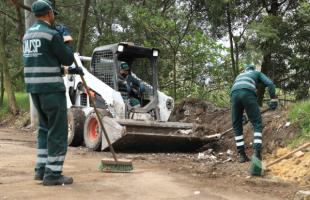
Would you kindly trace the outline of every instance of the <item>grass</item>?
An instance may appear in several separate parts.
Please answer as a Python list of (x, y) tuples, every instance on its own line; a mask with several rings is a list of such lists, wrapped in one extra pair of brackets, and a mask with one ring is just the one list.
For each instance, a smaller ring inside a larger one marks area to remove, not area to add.
[[(19, 92), (15, 93), (17, 104), (21, 112), (29, 111), (29, 95), (26, 93), (22, 92)], [(5, 118), (10, 114), (9, 111), (8, 100), (6, 95), (5, 94), (3, 104), (0, 108), (0, 120), (4, 119)]]
[(301, 132), (299, 135), (289, 142), (289, 146), (292, 147), (296, 147), (302, 143), (306, 141), (310, 141), (310, 100), (306, 101), (305, 101), (294, 104), (290, 110), (288, 116), (291, 122), (297, 125), (301, 128)]

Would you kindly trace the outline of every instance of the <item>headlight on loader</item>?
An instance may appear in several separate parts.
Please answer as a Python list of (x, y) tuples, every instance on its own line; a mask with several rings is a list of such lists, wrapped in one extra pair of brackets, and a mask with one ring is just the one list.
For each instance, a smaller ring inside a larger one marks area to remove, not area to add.
[(153, 57), (158, 57), (159, 55), (159, 51), (157, 49), (153, 49), (153, 52), (152, 53)]
[(123, 52), (124, 50), (124, 45), (118, 45), (117, 51), (119, 52)]

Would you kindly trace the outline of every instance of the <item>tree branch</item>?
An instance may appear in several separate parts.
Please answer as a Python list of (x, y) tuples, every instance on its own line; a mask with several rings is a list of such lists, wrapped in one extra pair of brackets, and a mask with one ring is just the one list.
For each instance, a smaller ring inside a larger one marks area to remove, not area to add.
[(15, 18), (4, 11), (2, 10), (0, 10), (0, 15), (1, 13), (9, 18), (15, 22), (18, 22), (18, 19)]
[(31, 8), (21, 3), (16, 0), (11, 0), (11, 2), (17, 6), (29, 11), (30, 12), (31, 12)]
[(241, 38), (248, 27), (248, 26), (250, 23), (251, 22), (255, 20), (255, 19), (261, 12), (264, 8), (264, 7), (263, 7), (258, 10), (259, 11), (254, 14), (252, 19), (250, 20), (249, 21), (246, 25), (241, 34), (240, 33), (240, 38)]
[(84, 4), (81, 3), (79, 3), (77, 4), (62, 5), (57, 5), (57, 7), (80, 7)]

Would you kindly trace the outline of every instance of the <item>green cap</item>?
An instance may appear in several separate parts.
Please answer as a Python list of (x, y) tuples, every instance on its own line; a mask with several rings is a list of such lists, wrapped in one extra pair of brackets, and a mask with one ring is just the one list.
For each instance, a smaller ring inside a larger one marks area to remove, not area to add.
[(54, 15), (58, 15), (59, 13), (59, 12), (55, 10), (53, 4), (48, 0), (39, 0), (35, 1), (32, 5), (32, 11), (35, 15), (36, 16), (38, 17), (46, 15), (48, 12), (49, 11), (53, 11)]
[(122, 62), (120, 65), (120, 68), (124, 70), (129, 70), (130, 69), (128, 64), (126, 62)]
[(255, 68), (256, 68), (254, 64), (246, 64), (245, 66), (245, 70), (255, 70)]

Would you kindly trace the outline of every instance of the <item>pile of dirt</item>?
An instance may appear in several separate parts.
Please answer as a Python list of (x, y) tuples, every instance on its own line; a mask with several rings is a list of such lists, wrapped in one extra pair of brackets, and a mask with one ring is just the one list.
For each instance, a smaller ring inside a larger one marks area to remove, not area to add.
[[(220, 108), (209, 102), (191, 98), (189, 99), (185, 99), (176, 105), (170, 117), (170, 121), (195, 123), (196, 125), (193, 134), (197, 136), (211, 135), (217, 133), (218, 131), (214, 123), (215, 119), (222, 120), (221, 118), (225, 117), (229, 112), (229, 109), (225, 108)], [(223, 121), (220, 123), (223, 124)]]
[[(271, 172), (268, 173), (278, 177), (279, 177), (284, 180), (290, 182), (296, 182), (303, 186), (310, 186), (310, 148), (306, 149), (307, 150), (297, 152), (292, 156), (286, 159), (284, 159), (278, 163), (270, 167), (271, 171)], [(276, 153), (269, 157), (268, 157), (267, 161), (270, 162), (292, 151), (287, 148), (279, 148), (276, 152)]]
[(4, 119), (0, 121), (0, 127), (14, 128), (21, 129), (22, 129), (30, 125), (31, 121), (30, 120), (30, 116), (29, 112), (21, 112), (17, 115), (9, 115)]
[[(177, 105), (172, 113), (171, 120), (176, 121), (197, 123), (194, 133), (192, 133), (200, 136), (209, 135), (216, 133), (220, 133), (232, 127), (230, 110), (226, 108), (219, 108), (209, 102), (195, 99), (185, 99)], [(263, 158), (267, 163), (274, 159), (278, 149), (286, 147), (287, 142), (298, 135), (300, 132), (300, 128), (292, 124), (289, 120), (287, 114), (287, 109), (282, 108), (274, 111), (269, 111), (263, 114), (262, 115), (264, 129), (263, 130)], [(271, 172), (272, 176), (275, 176), (304, 185), (305, 184), (309, 184), (310, 176), (309, 174), (310, 160), (307, 152), (303, 157), (297, 159), (287, 160), (281, 162), (273, 167)], [(209, 148), (217, 152), (225, 152), (230, 150), (234, 151), (233, 159), (236, 161), (237, 157), (233, 131), (231, 131), (218, 141), (212, 142), (204, 146), (200, 151), (206, 152)], [(244, 134), (247, 154), (252, 156), (252, 150), (253, 132), (251, 123), (247, 123), (244, 127)], [(296, 170), (301, 173), (295, 173)], [(289, 170), (292, 173), (288, 173)]]
[[(226, 108), (220, 108), (209, 102), (196, 99), (185, 99), (177, 105), (175, 107), (170, 118), (171, 121), (191, 122), (196, 124), (194, 134), (201, 136), (224, 132), (232, 127), (230, 109)], [(278, 147), (285, 147), (287, 141), (296, 136), (299, 132), (299, 128), (291, 124), (288, 120), (286, 109), (281, 109), (279, 110), (265, 112), (262, 116), (264, 129), (263, 132), (263, 139), (264, 153), (273, 153)], [(221, 147), (220, 151), (225, 151), (229, 149), (235, 149), (234, 137), (233, 130), (232, 132), (227, 133), (223, 139), (218, 142)], [(253, 132), (251, 123), (247, 123), (244, 127), (244, 133), (247, 150), (251, 152), (251, 148), (253, 137)]]

